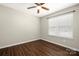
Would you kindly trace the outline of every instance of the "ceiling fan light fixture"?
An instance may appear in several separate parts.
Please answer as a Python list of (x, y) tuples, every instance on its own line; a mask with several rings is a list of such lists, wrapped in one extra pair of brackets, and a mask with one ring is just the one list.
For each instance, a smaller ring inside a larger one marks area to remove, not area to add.
[(50, 9), (48, 8), (45, 6), (44, 7), (45, 3), (33, 3), (37, 6), (28, 7), (27, 9), (37, 8), (37, 13), (40, 13), (40, 9), (41, 11), (43, 9), (48, 11)]
[(41, 9), (41, 7), (39, 6), (37, 6), (37, 9)]

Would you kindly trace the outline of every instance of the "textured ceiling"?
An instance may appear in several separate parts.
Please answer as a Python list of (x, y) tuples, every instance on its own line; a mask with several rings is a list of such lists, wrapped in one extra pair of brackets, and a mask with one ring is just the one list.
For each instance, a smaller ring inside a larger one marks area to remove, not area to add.
[(15, 9), (25, 13), (27, 13), (38, 17), (42, 17), (55, 12), (60, 10), (71, 6), (75, 5), (77, 4), (71, 3), (47, 3), (43, 5), (47, 7), (51, 10), (47, 11), (42, 9), (40, 9), (40, 13), (38, 15), (37, 10), (37, 8), (29, 9), (28, 11), (27, 7), (30, 7), (36, 5), (33, 3), (3, 3), (5, 4), (0, 4), (14, 9)]

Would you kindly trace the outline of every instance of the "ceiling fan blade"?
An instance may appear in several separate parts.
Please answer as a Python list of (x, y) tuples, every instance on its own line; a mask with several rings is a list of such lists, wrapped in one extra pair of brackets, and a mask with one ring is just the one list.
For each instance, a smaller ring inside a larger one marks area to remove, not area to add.
[(42, 6), (41, 8), (45, 9), (46, 10), (50, 10), (47, 8)]
[(28, 7), (27, 9), (35, 8), (37, 6), (31, 6), (33, 7)]
[(37, 13), (39, 13), (40, 12), (38, 8)]
[(44, 3), (40, 3), (40, 5), (46, 4)]
[(34, 3), (38, 6), (41, 4), (39, 3)]

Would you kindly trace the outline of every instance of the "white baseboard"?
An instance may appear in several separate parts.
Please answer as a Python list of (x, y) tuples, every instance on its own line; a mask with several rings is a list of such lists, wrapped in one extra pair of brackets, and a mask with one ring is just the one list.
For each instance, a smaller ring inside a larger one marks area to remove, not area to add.
[[(37, 40), (40, 40), (38, 39), (33, 39), (31, 40), (30, 40), (22, 42), (17, 43), (4, 46), (0, 47), (0, 49), (13, 46), (21, 44), (26, 43)], [(52, 42), (52, 41), (40, 38), (41, 39), (49, 42), (52, 43), (65, 47), (75, 51), (79, 51), (79, 49), (74, 48), (64, 45), (54, 42)]]
[(41, 39), (47, 41), (51, 43), (52, 43), (65, 47), (75, 51), (79, 51), (79, 49), (68, 46), (64, 45), (54, 42), (50, 41), (51, 40)]
[(0, 47), (0, 49), (9, 47), (21, 44), (26, 43), (37, 40), (39, 39), (33, 39), (31, 40), (30, 40), (22, 42), (17, 43), (4, 46)]

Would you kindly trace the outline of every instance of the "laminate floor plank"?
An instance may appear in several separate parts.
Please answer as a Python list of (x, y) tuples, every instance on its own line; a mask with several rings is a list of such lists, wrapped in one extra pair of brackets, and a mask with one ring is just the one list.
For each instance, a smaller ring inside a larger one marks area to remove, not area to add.
[[(60, 46), (46, 41), (42, 40), (37, 40), (35, 41), (34, 41), (27, 43), (22, 44), (10, 47), (4, 48), (5, 49), (0, 49), (0, 56), (72, 56), (70, 55), (69, 55), (67, 51), (65, 50), (67, 49)], [(77, 55), (78, 57), (78, 54), (74, 54), (76, 55), (72, 55), (73, 56)]]

